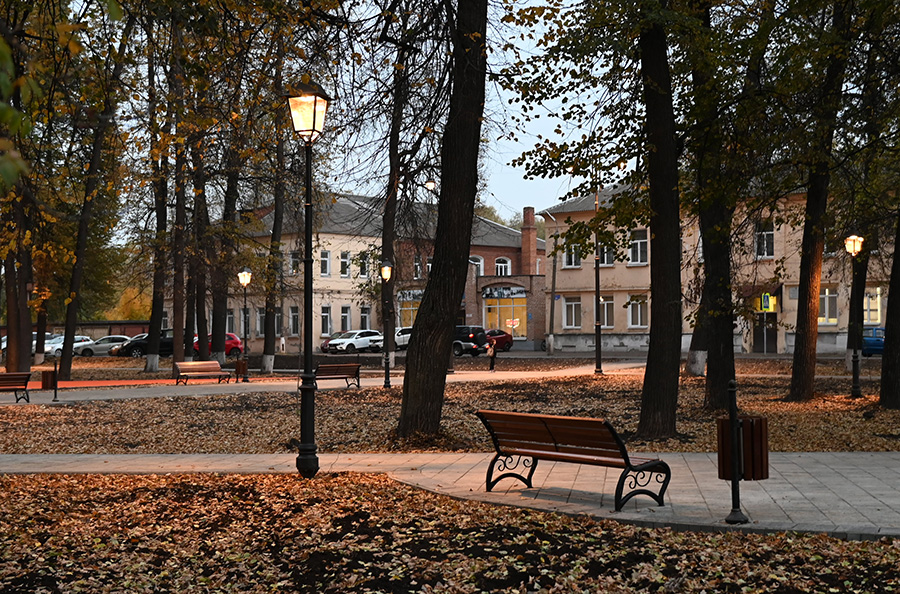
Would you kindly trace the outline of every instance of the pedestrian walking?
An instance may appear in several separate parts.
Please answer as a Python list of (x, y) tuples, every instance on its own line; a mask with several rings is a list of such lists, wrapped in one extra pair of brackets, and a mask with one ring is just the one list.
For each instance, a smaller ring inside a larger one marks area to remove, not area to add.
[(487, 353), (489, 358), (490, 364), (489, 369), (490, 373), (495, 371), (496, 351), (495, 344), (493, 340), (488, 342), (487, 349)]

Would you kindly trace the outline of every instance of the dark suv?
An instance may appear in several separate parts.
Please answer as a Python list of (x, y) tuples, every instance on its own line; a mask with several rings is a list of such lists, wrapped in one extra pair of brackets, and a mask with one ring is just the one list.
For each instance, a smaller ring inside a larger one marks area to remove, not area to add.
[[(117, 353), (120, 356), (139, 358), (147, 354), (147, 349), (149, 341), (149, 337), (145, 334), (134, 337), (122, 344)], [(173, 329), (166, 329), (161, 331), (159, 349), (159, 356), (165, 357), (173, 354)]]
[(486, 352), (488, 340), (487, 336), (483, 327), (475, 326), (460, 325), (456, 326), (453, 344), (453, 352), (455, 356), (460, 356), (464, 354), (469, 354), (473, 356)]

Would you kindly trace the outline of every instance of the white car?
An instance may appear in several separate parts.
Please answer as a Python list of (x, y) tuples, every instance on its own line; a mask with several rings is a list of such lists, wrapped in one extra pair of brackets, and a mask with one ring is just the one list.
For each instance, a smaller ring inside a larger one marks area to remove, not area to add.
[[(396, 329), (394, 337), (396, 350), (403, 350), (407, 348), (412, 330), (412, 327), (403, 327)], [(371, 340), (371, 350), (375, 351), (379, 351), (383, 349), (383, 336)]]
[(120, 345), (129, 339), (130, 337), (123, 335), (109, 335), (94, 341), (77, 345), (74, 349), (75, 354), (88, 357), (93, 356), (109, 356), (109, 350), (114, 346)]
[[(52, 355), (58, 357), (62, 355), (64, 336), (57, 336), (47, 342), (44, 349), (46, 355)], [(93, 340), (88, 336), (76, 335), (74, 338), (73, 348), (77, 349), (77, 348), (93, 342)]]
[(380, 344), (373, 346), (373, 339), (383, 339), (381, 333), (375, 330), (356, 330), (346, 332), (338, 337), (329, 341), (327, 347), (329, 353), (353, 353), (358, 351), (371, 350), (376, 353), (380, 348)]

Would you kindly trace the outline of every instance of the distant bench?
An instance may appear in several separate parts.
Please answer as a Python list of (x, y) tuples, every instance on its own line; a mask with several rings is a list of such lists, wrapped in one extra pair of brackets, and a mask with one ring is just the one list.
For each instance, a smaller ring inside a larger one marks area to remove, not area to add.
[(189, 378), (216, 378), (220, 384), (224, 380), (227, 384), (230, 379), (231, 373), (222, 369), (218, 361), (213, 360), (209, 361), (193, 361), (175, 362), (176, 376), (176, 385), (182, 382), (186, 385)]
[[(624, 443), (608, 421), (601, 419), (545, 415), (485, 410), (476, 412), (492, 437), (496, 452), (487, 471), (486, 490), (490, 491), (503, 478), (516, 478), (530, 488), (538, 460), (567, 462), (623, 469), (618, 481), (615, 496), (615, 510), (619, 512), (627, 501), (637, 495), (648, 495), (661, 506), (670, 478), (670, 468), (664, 461), (657, 459), (629, 457)], [(660, 486), (657, 492), (645, 488), (655, 479)], [(527, 476), (514, 471), (521, 464)], [(493, 479), (495, 468), (502, 475)], [(627, 481), (629, 492), (623, 496)]]
[(0, 391), (11, 392), (15, 392), (15, 403), (25, 399), (25, 403), (30, 403), (30, 397), (27, 385), (31, 377), (31, 372), (10, 372), (6, 373), (0, 373)]
[(315, 378), (316, 382), (321, 379), (346, 379), (348, 389), (354, 382), (356, 387), (360, 388), (360, 372), (361, 364), (353, 363), (342, 363), (340, 364), (319, 364), (315, 370)]

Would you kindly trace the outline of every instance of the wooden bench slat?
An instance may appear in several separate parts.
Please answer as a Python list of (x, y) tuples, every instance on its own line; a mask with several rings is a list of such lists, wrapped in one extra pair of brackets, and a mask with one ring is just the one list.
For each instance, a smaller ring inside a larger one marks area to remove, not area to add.
[(356, 387), (360, 387), (360, 374), (361, 364), (355, 363), (344, 363), (342, 364), (319, 364), (314, 371), (316, 379), (344, 379), (347, 383), (347, 387), (350, 387), (351, 383), (355, 383)]
[(32, 374), (29, 372), (0, 372), (0, 391), (14, 391), (15, 399), (17, 403), (21, 400), (25, 400), (26, 403), (30, 403), (30, 395), (27, 386)]
[(216, 378), (220, 384), (223, 379), (227, 383), (230, 381), (231, 373), (222, 369), (218, 361), (213, 360), (211, 361), (191, 361), (175, 362), (176, 376), (176, 385), (182, 381), (187, 386), (187, 380), (192, 377), (196, 378), (205, 377)]

